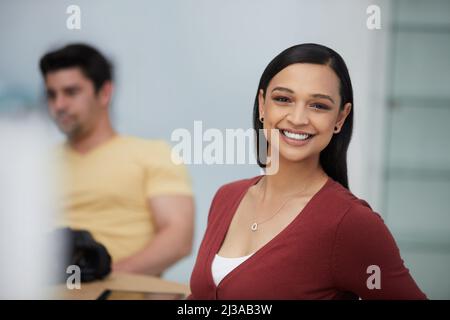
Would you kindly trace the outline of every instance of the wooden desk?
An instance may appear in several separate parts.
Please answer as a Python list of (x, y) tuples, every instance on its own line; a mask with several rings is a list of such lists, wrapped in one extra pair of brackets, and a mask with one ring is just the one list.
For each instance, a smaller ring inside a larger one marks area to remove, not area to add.
[(144, 292), (165, 292), (191, 294), (188, 285), (172, 282), (151, 276), (143, 275), (119, 273), (113, 273), (103, 280), (87, 283), (81, 283), (81, 289), (77, 289), (69, 290), (64, 283), (64, 285), (60, 285), (53, 289), (51, 296), (57, 299), (84, 300), (90, 300), (97, 299), (106, 289), (115, 290), (135, 291)]

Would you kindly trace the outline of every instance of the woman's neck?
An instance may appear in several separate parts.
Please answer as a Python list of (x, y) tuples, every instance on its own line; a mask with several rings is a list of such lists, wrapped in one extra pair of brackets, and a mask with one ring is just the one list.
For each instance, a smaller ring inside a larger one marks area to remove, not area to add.
[(263, 201), (277, 198), (284, 198), (291, 195), (297, 194), (300, 196), (308, 196), (314, 194), (325, 182), (329, 178), (320, 165), (318, 157), (307, 159), (301, 162), (293, 162), (280, 158), (278, 173), (271, 175), (267, 175), (262, 179), (261, 184)]

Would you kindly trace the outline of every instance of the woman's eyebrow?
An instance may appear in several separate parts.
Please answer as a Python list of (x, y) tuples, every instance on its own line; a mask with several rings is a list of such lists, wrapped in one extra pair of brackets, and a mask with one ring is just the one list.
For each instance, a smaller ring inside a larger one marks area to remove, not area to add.
[(294, 91), (288, 88), (282, 87), (274, 87), (276, 88), (272, 89), (272, 92), (277, 90), (281, 91), (285, 91), (290, 93), (293, 94), (294, 94)]
[[(334, 104), (335, 103), (331, 96), (324, 94), (318, 93), (314, 93), (316, 94), (311, 94), (310, 97), (315, 98), (321, 98), (326, 99), (330, 101)], [(272, 92), (277, 90), (280, 91), (284, 91), (292, 94), (296, 93), (294, 91), (288, 88), (284, 87), (279, 87), (279, 86), (272, 89)]]
[(333, 99), (328, 95), (324, 94), (323, 94), (318, 93), (314, 94), (309, 95), (314, 98), (321, 98), (326, 99), (330, 101), (334, 104), (335, 103)]

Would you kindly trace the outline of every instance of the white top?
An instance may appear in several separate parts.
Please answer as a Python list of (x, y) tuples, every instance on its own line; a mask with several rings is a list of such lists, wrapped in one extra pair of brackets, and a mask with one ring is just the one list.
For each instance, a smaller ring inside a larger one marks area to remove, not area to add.
[(212, 263), (212, 273), (215, 285), (217, 286), (222, 280), (225, 276), (251, 256), (253, 255), (253, 253), (246, 256), (234, 258), (230, 258), (222, 257), (216, 254)]

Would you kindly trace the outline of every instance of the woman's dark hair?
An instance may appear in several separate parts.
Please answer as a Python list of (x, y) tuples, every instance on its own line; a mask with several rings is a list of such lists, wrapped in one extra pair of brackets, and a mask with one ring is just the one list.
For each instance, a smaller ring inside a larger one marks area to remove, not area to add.
[(50, 72), (73, 67), (79, 67), (85, 76), (92, 81), (96, 92), (101, 88), (106, 81), (111, 81), (113, 69), (111, 63), (95, 48), (85, 44), (71, 44), (54, 51), (46, 53), (41, 59), (39, 64), (42, 75), (45, 79), (46, 74)]
[(253, 114), (253, 126), (256, 132), (257, 160), (260, 167), (264, 168), (266, 159), (260, 159), (259, 151), (260, 143), (259, 138), (266, 140), (264, 136), (259, 134), (261, 128), (263, 130), (263, 123), (260, 121), (258, 95), (262, 88), (265, 97), (267, 88), (272, 78), (282, 70), (291, 64), (300, 63), (309, 63), (323, 65), (328, 65), (336, 74), (340, 82), (340, 86), (339, 90), (341, 99), (340, 109), (342, 110), (345, 104), (349, 102), (352, 104), (351, 110), (344, 123), (339, 133), (334, 134), (330, 142), (320, 155), (320, 163), (325, 172), (332, 178), (348, 189), (349, 189), (348, 181), (346, 156), (348, 147), (352, 136), (353, 120), (353, 92), (350, 78), (346, 64), (340, 55), (326, 46), (310, 43), (293, 46), (285, 50), (275, 57), (269, 64), (264, 71), (261, 77), (255, 99)]

